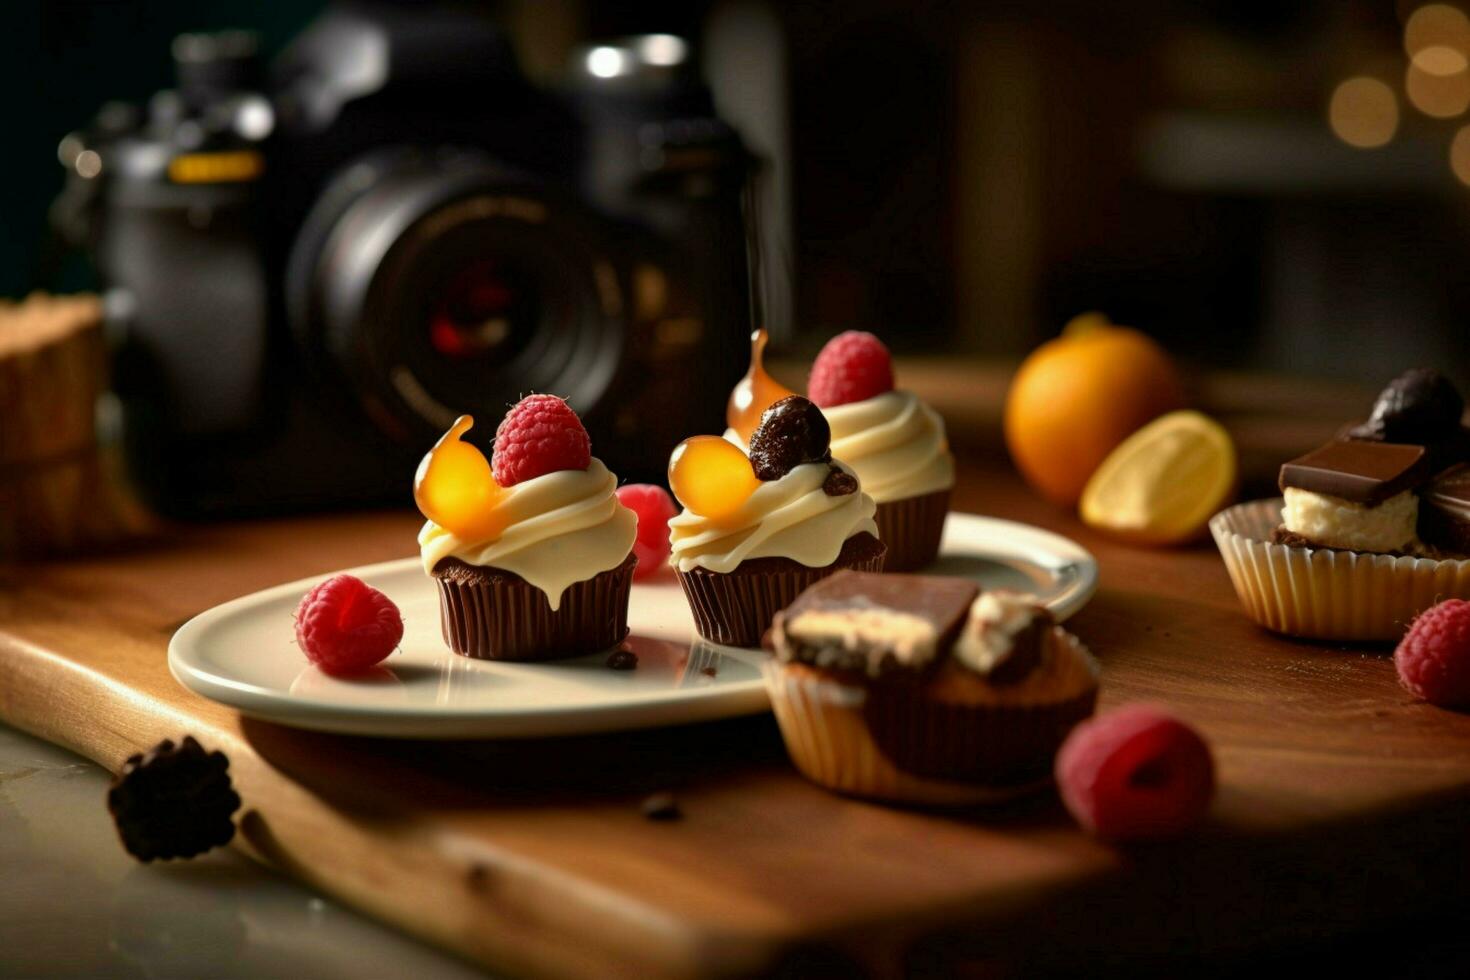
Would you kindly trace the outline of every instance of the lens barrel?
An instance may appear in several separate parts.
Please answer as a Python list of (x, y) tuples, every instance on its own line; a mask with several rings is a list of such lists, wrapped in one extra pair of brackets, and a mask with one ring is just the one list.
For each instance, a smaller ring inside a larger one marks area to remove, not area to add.
[(533, 180), (518, 176), (475, 154), (408, 152), (361, 161), (337, 175), (308, 219), (292, 251), (287, 281), (289, 315), (298, 340), (321, 369), (344, 378), (374, 422), (394, 441), (423, 443), (464, 413), (491, 420), (527, 391), (551, 391), (563, 395), (581, 412), (591, 411), (606, 392), (620, 360), (625, 336), (623, 301), (618, 276), (597, 239), (598, 229), (588, 216)]

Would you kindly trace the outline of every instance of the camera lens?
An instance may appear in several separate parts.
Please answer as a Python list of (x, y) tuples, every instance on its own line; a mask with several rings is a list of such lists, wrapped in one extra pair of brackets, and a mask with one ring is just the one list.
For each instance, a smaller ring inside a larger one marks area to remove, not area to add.
[(566, 396), (579, 411), (590, 411), (606, 391), (620, 358), (624, 335), (618, 278), (596, 242), (597, 226), (577, 208), (479, 159), (428, 159), (415, 156), (361, 164), (339, 176), (304, 227), (292, 255), (287, 281), (292, 320), (300, 339), (340, 376), (381, 430), (398, 441), (420, 443), (466, 412), (488, 423), (526, 392), (543, 391)]
[(510, 268), (511, 263), (491, 258), (478, 258), (469, 262), (450, 276), (428, 322), (429, 340), (435, 351), (448, 358), (506, 360), (529, 345), (538, 316), (539, 296), (534, 284), (527, 281), (521, 270)]

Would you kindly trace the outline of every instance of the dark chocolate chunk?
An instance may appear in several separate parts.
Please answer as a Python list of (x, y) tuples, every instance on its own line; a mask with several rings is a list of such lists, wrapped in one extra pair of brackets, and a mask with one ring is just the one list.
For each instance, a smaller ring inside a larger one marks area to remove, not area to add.
[(1283, 465), (1280, 471), (1279, 485), (1282, 490), (1293, 488), (1370, 505), (1379, 503), (1401, 492), (1419, 486), (1430, 474), (1430, 461), (1425, 446), (1345, 440), (1335, 441)]
[(650, 795), (643, 800), (640, 808), (643, 815), (646, 819), (657, 821), (668, 821), (679, 820), (682, 816), (682, 812), (673, 793), (666, 791), (660, 791)]
[(228, 774), (228, 759), (221, 751), (206, 752), (192, 736), (186, 736), (178, 746), (166, 739), (146, 754), (135, 754), (126, 760), (108, 792), (108, 805), (126, 850), (140, 861), (193, 857), (229, 842), (236, 831), (231, 818), (241, 803)]
[(1454, 554), (1470, 554), (1470, 464), (1461, 463), (1440, 474), (1420, 491), (1420, 505), (1418, 531), (1420, 539), (1426, 544), (1442, 552)]
[(1378, 396), (1368, 420), (1350, 431), (1350, 438), (1361, 440), (1405, 443), (1428, 444), (1439, 442), (1460, 427), (1465, 405), (1463, 398), (1451, 382), (1438, 372), (1428, 368), (1415, 368), (1398, 375)]
[(606, 661), (606, 666), (613, 670), (626, 671), (635, 669), (638, 664), (638, 657), (633, 651), (625, 647), (619, 647), (610, 654)]
[(762, 481), (775, 481), (802, 463), (830, 463), (830, 426), (818, 407), (804, 397), (792, 395), (775, 402), (762, 415), (760, 423), (750, 438), (749, 454), (754, 474)]
[(937, 576), (903, 575), (842, 571), (814, 583), (774, 618), (771, 635), (777, 656), (784, 661), (798, 661), (826, 669), (877, 676), (889, 671), (922, 672), (951, 647), (979, 590), (971, 580)]
[(851, 494), (858, 490), (858, 483), (855, 477), (833, 465), (823, 485), (823, 492), (828, 496), (843, 496)]

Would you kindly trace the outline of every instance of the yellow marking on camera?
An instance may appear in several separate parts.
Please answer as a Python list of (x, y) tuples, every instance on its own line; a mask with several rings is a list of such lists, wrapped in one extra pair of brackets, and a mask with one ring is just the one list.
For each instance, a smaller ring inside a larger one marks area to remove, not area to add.
[(225, 183), (250, 181), (259, 177), (263, 170), (264, 162), (260, 153), (246, 150), (242, 151), (186, 154), (174, 158), (169, 162), (168, 177), (175, 183)]

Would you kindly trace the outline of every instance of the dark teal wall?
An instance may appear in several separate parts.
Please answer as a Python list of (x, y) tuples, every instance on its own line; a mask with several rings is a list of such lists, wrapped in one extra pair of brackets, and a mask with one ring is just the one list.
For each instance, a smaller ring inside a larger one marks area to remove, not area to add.
[[(186, 31), (241, 27), (261, 31), (268, 53), (277, 50), (323, 7), (321, 0), (254, 2), (211, 0), (8, 0), (0, 5), (0, 296), (15, 296), (39, 285), (37, 262), (45, 237), (47, 207), (62, 184), (55, 149), (62, 136), (88, 122), (102, 102), (112, 99), (142, 102), (153, 92), (173, 83), (169, 47), (173, 35)], [(63, 285), (78, 285), (75, 272)]]

